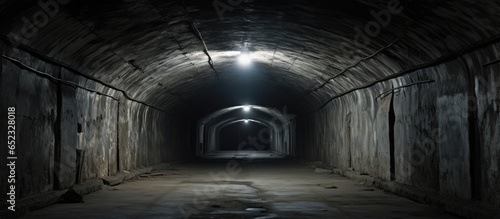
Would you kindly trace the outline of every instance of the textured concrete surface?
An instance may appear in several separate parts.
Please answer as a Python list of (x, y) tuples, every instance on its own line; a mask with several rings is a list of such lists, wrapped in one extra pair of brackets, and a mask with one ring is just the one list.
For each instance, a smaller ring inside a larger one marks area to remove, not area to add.
[[(181, 0), (112, 1), (46, 1), (18, 0), (0, 2), (1, 73), (0, 78), (0, 139), (6, 138), (6, 107), (17, 106), (18, 169), (22, 172), (17, 181), (19, 199), (70, 187), (76, 183), (164, 162), (185, 160), (195, 154), (194, 121), (223, 108), (251, 103), (281, 110), (284, 106), (297, 115), (296, 135), (291, 136), (290, 147), (279, 145), (277, 149), (300, 158), (345, 170), (352, 169), (366, 175), (431, 190), (449, 198), (500, 205), (500, 79), (498, 75), (500, 68), (500, 3), (496, 1), (450, 0), (395, 1), (391, 0), (313, 1), (299, 0), (229, 1), (231, 10), (218, 13), (212, 1), (186, 0), (186, 14)], [(237, 56), (247, 48), (254, 59), (249, 67), (238, 65)], [(6, 148), (1, 146), (0, 163), (5, 163)], [(8, 172), (1, 168), (0, 178), (6, 178)], [(212, 58), (214, 70), (208, 61), (208, 52)], [(209, 50), (205, 52), (200, 34)], [(3, 194), (8, 189), (1, 183)]]
[[(127, 90), (133, 97), (153, 103), (158, 107), (180, 113), (195, 108), (208, 112), (229, 106), (239, 105), (242, 99), (248, 99), (248, 93), (255, 97), (262, 96), (256, 104), (280, 107), (285, 105), (306, 111), (319, 106), (331, 96), (369, 82), (457, 52), (476, 42), (497, 37), (500, 19), (497, 15), (500, 5), (495, 1), (412, 1), (364, 0), (331, 2), (326, 0), (313, 2), (300, 0), (286, 1), (238, 1), (232, 6), (225, 1), (220, 1), (232, 9), (218, 14), (211, 1), (186, 1), (187, 8), (197, 25), (212, 55), (222, 83), (219, 87), (216, 76), (207, 63), (202, 44), (193, 30), (182, 6), (182, 1), (69, 1), (64, 4), (34, 31), (24, 27), (23, 16), (32, 24), (34, 14), (44, 10), (34, 1), (2, 1), (1, 33), (17, 43), (28, 46), (80, 71)], [(236, 55), (246, 47), (256, 55), (253, 70), (244, 70), (237, 65)], [(306, 100), (297, 102), (302, 94), (320, 86), (325, 80), (332, 77), (336, 78), (318, 91), (308, 94)], [(375, 13), (387, 13), (391, 7), (398, 9), (378, 25)], [(338, 73), (347, 77), (337, 77)]]
[[(25, 176), (16, 178), (16, 185), (20, 188), (17, 192), (17, 197), (22, 198), (33, 195), (52, 190), (53, 186), (54, 172), (54, 145), (56, 141), (55, 127), (57, 116), (57, 84), (46, 79), (37, 76), (28, 71), (19, 68), (15, 65), (3, 59), (2, 60), (2, 77), (0, 81), (2, 84), (0, 93), (2, 94), (1, 108), (3, 115), (7, 115), (7, 107), (16, 107), (16, 146), (16, 155), (23, 158), (16, 161), (16, 169), (24, 171)], [(51, 69), (53, 74), (59, 74), (60, 68), (52, 69), (40, 61), (37, 61), (31, 57), (24, 57), (25, 61), (30, 60), (34, 66), (39, 66), (44, 70)], [(7, 146), (2, 142), (0, 161), (6, 165)], [(3, 167), (0, 173), (2, 179), (7, 179), (8, 172)], [(2, 135), (6, 140), (7, 127), (2, 124)], [(6, 181), (2, 183), (3, 192), (8, 192), (5, 187)], [(2, 119), (3, 124), (7, 124), (6, 120)]]
[[(16, 211), (14, 212), (4, 209), (0, 209), (0, 215), (4, 218), (16, 218), (24, 216), (30, 212), (58, 203), (84, 203), (82, 196), (101, 190), (105, 184), (113, 186), (132, 180), (137, 179), (144, 175), (154, 175), (159, 173), (152, 173), (152, 171), (158, 171), (171, 169), (171, 164), (163, 163), (145, 168), (122, 172), (114, 176), (104, 177), (101, 179), (93, 179), (74, 185), (72, 185), (70, 189), (56, 190), (46, 192), (25, 198), (16, 201)], [(70, 201), (66, 200), (67, 194), (72, 194), (71, 197), (78, 197), (78, 199), (72, 199), (77, 201)]]
[[(6, 116), (7, 107), (16, 107), (16, 154), (18, 158), (16, 165), (18, 172), (16, 180), (16, 198), (19, 200), (46, 192), (68, 188), (82, 182), (107, 176), (113, 176), (120, 172), (172, 161), (185, 160), (191, 151), (184, 149), (184, 145), (189, 145), (189, 121), (168, 115), (163, 112), (135, 102), (124, 100), (120, 101), (121, 96), (115, 91), (79, 76), (67, 69), (45, 62), (26, 53), (17, 53), (9, 49), (2, 54), (23, 61), (24, 66), (10, 60), (2, 59), (2, 68), (0, 92), (2, 96), (0, 107)], [(59, 83), (50, 77), (60, 78), (73, 83), (82, 85), (99, 92), (93, 92), (70, 85)], [(0, 161), (6, 163), (7, 148), (2, 145)], [(0, 175), (4, 180), (8, 174), (3, 167)], [(2, 125), (2, 137), (7, 133), (6, 126)], [(2, 182), (2, 192), (7, 194), (7, 187)], [(77, 156), (77, 150), (83, 150), (81, 158)], [(34, 72), (42, 72), (44, 76)], [(78, 169), (81, 165), (81, 174)]]
[[(390, 139), (394, 139), (394, 158), (395, 182), (432, 190), (446, 197), (468, 200), (482, 200), (498, 206), (498, 187), (499, 183), (498, 170), (498, 127), (497, 95), (500, 85), (498, 78), (493, 72), (498, 72), (498, 62), (483, 66), (498, 55), (498, 43), (466, 54), (461, 57), (437, 66), (421, 69), (407, 76), (374, 85), (361, 91), (351, 93), (334, 100), (320, 111), (298, 119), (298, 145), (308, 145), (300, 150), (300, 156), (307, 160), (319, 161), (325, 165), (332, 166), (345, 170), (352, 169), (381, 179), (390, 180)], [(402, 85), (430, 80), (435, 82), (418, 84), (394, 90), (393, 94), (382, 96), (380, 94)], [(393, 97), (394, 124), (389, 124), (388, 111), (388, 103)], [(394, 132), (393, 137), (388, 134), (392, 125)]]
[(31, 213), (23, 218), (64, 218), (71, 215), (88, 218), (444, 218), (455, 218), (434, 208), (416, 203), (384, 192), (378, 189), (359, 184), (337, 175), (313, 173), (313, 168), (289, 161), (280, 160), (257, 160), (237, 166), (234, 170), (241, 169), (236, 175), (234, 171), (229, 175), (227, 164), (234, 159), (205, 161), (201, 163), (178, 165), (174, 169), (163, 172), (162, 176), (150, 177), (112, 187), (107, 187), (101, 191), (85, 196), (85, 203), (71, 204), (57, 204)]
[(78, 136), (77, 149), (83, 150), (85, 154), (82, 170), (82, 180), (101, 177), (115, 174), (117, 170), (117, 153), (116, 149), (117, 143), (117, 111), (118, 103), (112, 99), (80, 90), (77, 93), (77, 99), (81, 101), (77, 104), (79, 110), (77, 122), (82, 128)]
[[(70, 86), (62, 84), (60, 84), (58, 88), (61, 92), (58, 92), (58, 99), (60, 102), (58, 106), (60, 115), (56, 125), (56, 131), (61, 139), (54, 145), (55, 150), (54, 154), (55, 158), (54, 170), (55, 174), (55, 189), (65, 189), (70, 187), (76, 183), (75, 173), (77, 172), (77, 164), (76, 160), (77, 154), (77, 133), (79, 127), (77, 117), (78, 108), (76, 96), (76, 90)], [(65, 69), (62, 69), (60, 78), (70, 81), (74, 80), (73, 74)], [(63, 130), (72, 130), (70, 131), (61, 131)]]
[(482, 218), (486, 219), (493, 218), (500, 218), (500, 209), (494, 205), (478, 202), (458, 200), (452, 198), (448, 198), (438, 194), (432, 190), (419, 188), (417, 187), (386, 180), (362, 174), (358, 172), (350, 170), (332, 169), (322, 167), (316, 169), (321, 169), (322, 171), (341, 175), (357, 182), (361, 182), (367, 185), (372, 185), (383, 190), (415, 201), (419, 203), (435, 206), (448, 213), (464, 218), (475, 218), (477, 219)]

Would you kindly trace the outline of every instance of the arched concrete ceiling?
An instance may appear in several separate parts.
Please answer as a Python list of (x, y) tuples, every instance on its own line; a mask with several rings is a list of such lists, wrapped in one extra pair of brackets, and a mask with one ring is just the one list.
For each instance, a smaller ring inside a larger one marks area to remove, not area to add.
[[(136, 0), (81, 1), (71, 0), (56, 13), (31, 36), (24, 35), (25, 39), (17, 42), (88, 75), (99, 79), (124, 90), (134, 98), (174, 113), (182, 113), (202, 109), (202, 113), (207, 113), (226, 107), (248, 103), (279, 108), (286, 106), (297, 113), (315, 110), (331, 97), (349, 90), (462, 50), (482, 41), (497, 39), (500, 29), (500, 1), (454, 0), (401, 0), (402, 13), (393, 14), (387, 26), (364, 43), (356, 43), (356, 27), (363, 29), (370, 22), (376, 21), (370, 11), (388, 10), (388, 0), (320, 0), (316, 1), (296, 0), (265, 0), (242, 1), (230, 11), (226, 11), (221, 19), (212, 5), (214, 1), (186, 0), (188, 10), (206, 43), (219, 76), (219, 81), (210, 66), (202, 44), (182, 6), (182, 1)], [(23, 17), (32, 20), (34, 14), (42, 10), (35, 0), (0, 1), (1, 33), (6, 37), (10, 32), (22, 35)], [(236, 54), (246, 47), (255, 57), (254, 64), (246, 69), (236, 63)]]
[[(244, 105), (240, 106), (235, 106), (226, 108), (213, 112), (199, 120), (200, 125), (211, 125), (216, 122), (223, 120), (232, 120), (236, 118), (240, 119), (249, 119), (247, 118), (258, 119), (264, 121), (270, 121), (274, 123), (278, 122), (281, 124), (287, 123), (292, 115), (289, 115), (285, 112), (281, 112), (276, 109), (261, 106), (253, 105)], [(245, 106), (249, 107), (248, 111), (243, 110)]]
[(261, 113), (253, 113), (248, 115), (242, 114), (236, 113), (238, 114), (233, 114), (229, 113), (231, 114), (224, 114), (224, 116), (219, 117), (211, 121), (207, 124), (207, 127), (220, 125), (221, 121), (223, 123), (225, 122), (238, 120), (253, 119), (251, 120), (265, 121), (271, 123), (276, 124), (279, 126), (283, 124), (283, 121), (274, 118), (267, 114)]
[(239, 123), (245, 123), (246, 120), (249, 122), (260, 124), (267, 127), (267, 128), (271, 128), (271, 127), (275, 128), (275, 126), (271, 125), (273, 124), (267, 121), (263, 121), (252, 119), (236, 119), (236, 120), (225, 121), (218, 124), (216, 126), (217, 129), (222, 129), (232, 124)]

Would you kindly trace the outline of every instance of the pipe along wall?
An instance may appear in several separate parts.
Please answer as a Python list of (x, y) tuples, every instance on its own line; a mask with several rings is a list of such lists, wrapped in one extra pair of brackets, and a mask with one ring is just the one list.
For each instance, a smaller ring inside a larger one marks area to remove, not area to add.
[[(335, 99), (319, 111), (308, 115), (298, 117), (297, 131), (300, 157), (307, 160), (320, 161), (324, 164), (345, 170), (350, 169), (382, 179), (433, 190), (444, 196), (468, 200), (483, 200), (496, 205), (500, 204), (500, 124), (499, 116), (500, 108), (500, 63), (496, 61), (500, 44), (493, 44), (459, 56), (453, 60), (415, 71), (405, 76), (382, 82), (368, 88), (352, 92)], [(416, 85), (397, 88), (412, 83)], [(424, 80), (427, 83), (416, 83)]]
[[(64, 189), (88, 180), (114, 175), (120, 171), (129, 170), (155, 165), (161, 163), (185, 160), (190, 156), (190, 119), (168, 114), (140, 103), (126, 99), (121, 93), (94, 81), (86, 79), (63, 67), (51, 64), (19, 50), (13, 50), (11, 46), (1, 43), (2, 55), (12, 58), (52, 77), (75, 83), (89, 89), (84, 89), (58, 82), (37, 74), (4, 57), (1, 61), (0, 87), (1, 99), (0, 111), (2, 115), (7, 115), (7, 107), (16, 107), (16, 157), (16, 168), (18, 172), (16, 178), (17, 193), (15, 198), (18, 200), (48, 191)], [(6, 139), (7, 127), (2, 124), (0, 138)], [(8, 172), (0, 171), (0, 179), (6, 179)], [(7, 148), (2, 145), (0, 154), (7, 154)], [(6, 156), (1, 156), (0, 163), (6, 163)]]
[[(320, 161), (327, 165), (343, 169), (352, 169), (383, 179), (434, 190), (445, 196), (469, 200), (481, 200), (500, 205), (500, 122), (498, 117), (500, 109), (500, 63), (491, 61), (497, 59), (499, 44), (492, 44), (431, 67), (423, 68), (405, 76), (382, 82), (368, 88), (349, 93), (334, 100), (317, 112), (299, 115), (297, 119), (297, 150), (290, 153), (308, 161)], [(18, 146), (17, 150), (19, 175), (17, 184), (21, 189), (17, 195), (19, 199), (53, 190), (68, 188), (79, 182), (115, 174), (119, 171), (187, 159), (191, 156), (191, 135), (194, 124), (189, 119), (169, 114), (125, 98), (119, 92), (96, 82), (77, 75), (64, 67), (51, 64), (25, 53), (14, 52), (10, 46), (1, 43), (3, 55), (14, 58), (40, 71), (62, 80), (74, 82), (90, 89), (87, 90), (52, 81), (20, 66), (8, 59), (2, 57), (1, 92), (1, 115), (7, 115), (7, 108), (15, 102)], [(0, 138), (5, 139), (6, 131), (3, 125)], [(2, 171), (0, 178), (6, 178), (8, 173)], [(2, 154), (6, 154), (6, 147), (1, 147)], [(413, 83), (418, 83), (413, 86), (398, 88)], [(5, 157), (1, 157), (0, 162), (6, 163)], [(433, 81), (425, 84), (419, 81)]]

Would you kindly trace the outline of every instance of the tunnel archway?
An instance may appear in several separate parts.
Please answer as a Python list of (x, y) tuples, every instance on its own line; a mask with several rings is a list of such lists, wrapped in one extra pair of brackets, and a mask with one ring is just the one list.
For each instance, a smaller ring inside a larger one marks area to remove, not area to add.
[[(497, 209), (500, 204), (500, 25), (500, 2), (473, 0), (288, 0), (228, 0), (107, 0), (2, 0), (0, 4), (0, 139), (9, 139), (8, 147), (0, 147), (1, 179), (14, 178), (11, 161), (16, 163), (16, 183), (1, 183), (2, 193), (15, 192), (20, 207), (18, 212), (53, 203), (31, 204), (46, 194), (57, 200), (65, 190), (91, 184), (91, 188), (78, 191), (90, 192), (102, 188), (103, 182), (114, 184), (123, 179), (138, 177), (129, 175), (161, 165), (203, 160), (204, 156), (219, 149), (219, 133), (232, 122), (246, 120), (258, 121), (270, 128), (273, 138), (269, 149), (313, 165), (315, 170), (371, 179), (373, 185), (427, 204), (435, 204), (454, 214), (465, 216), (486, 214), (485, 218), (500, 218), (489, 209)], [(333, 209), (350, 210), (329, 201), (333, 186), (318, 188), (315, 184), (307, 189), (324, 196), (323, 203), (308, 205), (325, 214), (333, 214)], [(236, 180), (217, 180), (234, 183), (252, 193), (259, 183), (241, 176)], [(268, 209), (281, 209), (276, 215), (287, 218), (286, 210), (293, 210), (296, 203), (276, 203)], [(210, 208), (195, 209), (189, 212), (217, 212), (217, 203)], [(480, 206), (472, 214), (467, 206)], [(297, 173), (285, 168), (282, 172)], [(254, 218), (271, 215), (250, 215)], [(120, 211), (122, 206), (112, 206)]]
[[(219, 147), (219, 150), (226, 151), (239, 151), (252, 149), (254, 150), (267, 151), (271, 150), (271, 142), (273, 133), (269, 131), (265, 132), (266, 136), (259, 138), (258, 136), (262, 135), (263, 130), (270, 130), (270, 127), (256, 121), (248, 119), (238, 121), (237, 120), (220, 126), (216, 131), (216, 143)], [(259, 140), (257, 145), (252, 145), (248, 144), (249, 138), (253, 138)]]
[[(283, 113), (275, 109), (254, 105), (242, 105), (219, 110), (208, 115), (198, 121), (197, 136), (197, 152), (198, 156), (202, 156), (207, 153), (216, 151), (218, 147), (217, 143), (218, 141), (217, 137), (222, 128), (225, 126), (235, 122), (245, 121), (245, 120), (264, 124), (270, 128), (270, 136), (274, 136), (271, 144), (272, 146), (270, 149), (278, 153), (289, 154), (293, 153), (294, 149), (293, 148), (295, 140), (293, 123), (294, 125), (293, 115), (286, 115), (286, 109)], [(256, 134), (264, 135), (265, 129)], [(251, 144), (260, 145), (256, 141), (252, 141)], [(248, 139), (239, 143), (248, 143)], [(264, 143), (266, 140), (261, 136), (256, 136), (263, 139)]]

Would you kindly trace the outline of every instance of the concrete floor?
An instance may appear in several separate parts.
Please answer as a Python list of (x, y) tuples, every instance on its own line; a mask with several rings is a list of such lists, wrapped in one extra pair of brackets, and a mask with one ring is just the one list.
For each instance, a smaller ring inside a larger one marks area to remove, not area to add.
[[(108, 187), (84, 197), (85, 203), (71, 204), (58, 204), (29, 213), (25, 218), (184, 218), (343, 218), (455, 218), (432, 207), (424, 205), (387, 193), (375, 188), (365, 186), (340, 176), (324, 173), (315, 173), (312, 167), (289, 160), (277, 158), (268, 158), (275, 156), (254, 156), (247, 160), (233, 159), (248, 156), (248, 154), (241, 154), (231, 157), (231, 153), (227, 152), (221, 156), (227, 159), (206, 159), (196, 163), (177, 165), (172, 169), (163, 171), (164, 175), (150, 176), (113, 187)], [(211, 158), (218, 158), (212, 154)]]

